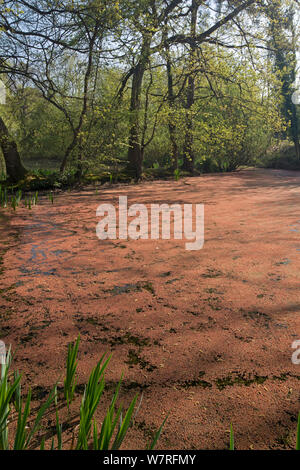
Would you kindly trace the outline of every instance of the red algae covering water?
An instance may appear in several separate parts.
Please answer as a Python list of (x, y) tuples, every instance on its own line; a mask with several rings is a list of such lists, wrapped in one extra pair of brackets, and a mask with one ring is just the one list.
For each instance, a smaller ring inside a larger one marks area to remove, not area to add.
[[(0, 316), (0, 339), (11, 345), (15, 355), (14, 366), (23, 372), (24, 388), (32, 387), (36, 410), (57, 380), (63, 383), (67, 345), (81, 335), (78, 382), (82, 389), (92, 368), (103, 354), (114, 352), (107, 374), (107, 391), (97, 416), (100, 421), (112, 395), (114, 387), (124, 371), (124, 381), (121, 397), (126, 406), (137, 392), (143, 398), (140, 410), (123, 449), (142, 449), (168, 413), (168, 419), (158, 447), (162, 449), (228, 449), (230, 422), (234, 425), (237, 449), (278, 449), (294, 447), (297, 415), (299, 411), (300, 366), (292, 363), (292, 343), (300, 337), (300, 173), (275, 170), (246, 170), (232, 174), (211, 175), (181, 180), (115, 186), (78, 192), (61, 193), (55, 197), (53, 206), (45, 196), (31, 211), (19, 207), (15, 213), (3, 210), (0, 215), (0, 241), (2, 250)], [(201, 251), (186, 251), (184, 242), (176, 240), (100, 241), (96, 235), (96, 208), (103, 203), (118, 204), (118, 196), (128, 196), (128, 203), (205, 204), (205, 245)], [(64, 440), (66, 450), (77, 427), (80, 398), (78, 394), (69, 414), (64, 406), (59, 410), (64, 424)], [(48, 441), (52, 438), (55, 415), (49, 413), (40, 432)]]

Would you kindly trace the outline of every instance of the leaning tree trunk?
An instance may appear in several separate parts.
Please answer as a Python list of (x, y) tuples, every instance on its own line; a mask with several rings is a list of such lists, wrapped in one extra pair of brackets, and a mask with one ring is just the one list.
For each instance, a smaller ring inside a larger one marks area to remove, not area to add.
[(194, 142), (193, 131), (193, 121), (192, 108), (195, 102), (195, 73), (194, 71), (196, 63), (197, 53), (196, 40), (195, 42), (196, 33), (199, 4), (198, 0), (193, 0), (192, 5), (191, 32), (191, 36), (194, 40), (191, 45), (190, 56), (190, 65), (189, 63), (190, 70), (190, 74), (188, 80), (187, 92), (186, 115), (186, 128), (184, 148), (183, 157), (183, 169), (193, 174), (194, 168), (194, 157), (193, 146)]
[[(89, 51), (87, 67), (84, 78), (84, 84), (83, 95), (82, 108), (80, 113), (79, 120), (77, 127), (72, 129), (73, 131), (73, 136), (72, 140), (66, 150), (60, 168), (60, 172), (64, 172), (70, 156), (77, 145), (79, 136), (82, 130), (86, 116), (88, 112), (89, 88), (90, 79), (92, 74), (93, 66), (93, 62), (94, 48), (98, 33), (99, 29), (98, 22), (95, 27), (94, 31), (89, 44)], [(78, 163), (77, 171), (77, 175), (81, 175), (82, 169), (82, 152), (81, 157)]]
[[(280, 75), (281, 81), (281, 93), (284, 99), (281, 107), (281, 111), (287, 125), (287, 129), (283, 134), (284, 137), (290, 137), (293, 141), (295, 148), (295, 153), (298, 160), (300, 160), (299, 125), (299, 121), (296, 107), (292, 100), (292, 95), (293, 85), (296, 80), (297, 48), (297, 38), (293, 21), (296, 14), (295, 10), (290, 10), (288, 18), (284, 16), (281, 10), (282, 0), (273, 1), (273, 5), (268, 7), (268, 12), (271, 23), (270, 27), (271, 37), (271, 44), (272, 48), (275, 52), (275, 66)], [(287, 27), (290, 31), (292, 39), (287, 41), (285, 30)]]
[(2, 150), (5, 162), (7, 175), (9, 179), (13, 182), (17, 182), (21, 180), (26, 175), (27, 171), (23, 165), (18, 151), (16, 143), (10, 134), (4, 122), (0, 116), (0, 146)]
[(128, 157), (127, 172), (138, 180), (142, 176), (143, 160), (143, 155), (141, 143), (140, 115), (141, 103), (141, 97), (143, 80), (150, 54), (150, 50), (151, 38), (147, 37), (144, 40), (140, 59), (133, 72), (131, 97), (130, 112), (130, 123)]
[(168, 119), (169, 134), (171, 146), (172, 170), (178, 170), (178, 164), (179, 150), (176, 137), (176, 126), (174, 118), (175, 99), (174, 88), (173, 76), (172, 71), (172, 65), (170, 53), (170, 49), (167, 41), (165, 45), (166, 55), (166, 66), (167, 70), (168, 90), (168, 97), (169, 111), (170, 111)]

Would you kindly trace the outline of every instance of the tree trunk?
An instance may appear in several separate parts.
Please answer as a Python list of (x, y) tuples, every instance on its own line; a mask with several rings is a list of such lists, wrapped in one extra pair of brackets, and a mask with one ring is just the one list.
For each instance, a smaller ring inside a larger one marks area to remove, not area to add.
[[(277, 70), (280, 74), (281, 84), (281, 93), (283, 97), (283, 102), (281, 108), (282, 114), (287, 124), (287, 129), (283, 134), (284, 138), (290, 137), (294, 143), (296, 156), (299, 161), (300, 159), (299, 128), (299, 121), (296, 107), (292, 100), (292, 95), (293, 85), (296, 79), (297, 49), (297, 43), (298, 39), (295, 31), (294, 20), (296, 14), (294, 7), (283, 15), (282, 9), (282, 0), (276, 0), (268, 10), (271, 23), (270, 27), (271, 37), (271, 44), (275, 51), (275, 65)], [(287, 40), (285, 28), (290, 31), (292, 39)]]
[[(78, 124), (76, 128), (73, 128), (73, 138), (71, 142), (67, 148), (62, 162), (60, 167), (60, 171), (63, 172), (65, 169), (70, 156), (72, 152), (76, 146), (78, 141), (78, 137), (81, 132), (86, 116), (88, 112), (89, 86), (90, 80), (92, 74), (93, 66), (93, 62), (94, 48), (98, 33), (99, 29), (98, 21), (95, 26), (94, 32), (89, 44), (89, 51), (87, 67), (84, 78), (83, 101)], [(82, 168), (80, 161), (77, 169), (80, 173), (81, 172), (80, 168)]]
[(140, 118), (141, 98), (142, 86), (143, 80), (150, 54), (150, 50), (151, 38), (144, 38), (140, 60), (134, 69), (132, 81), (130, 112), (130, 123), (129, 140), (128, 159), (127, 172), (133, 176), (137, 180), (139, 180), (142, 174), (143, 164), (143, 154), (141, 145), (140, 128)]
[[(194, 157), (193, 146), (194, 142), (193, 131), (193, 123), (192, 108), (195, 102), (195, 78), (194, 69), (196, 64), (197, 56), (197, 50), (196, 41), (191, 44), (190, 57), (189, 62), (190, 74), (188, 80), (187, 92), (186, 113), (186, 128), (184, 148), (183, 157), (183, 169), (193, 174), (194, 168)], [(194, 38), (196, 37), (197, 22), (199, 6), (199, 0), (193, 0), (192, 5), (191, 32), (191, 37)]]
[(27, 172), (21, 161), (21, 159), (17, 148), (17, 144), (11, 136), (4, 122), (0, 116), (0, 146), (2, 150), (5, 162), (7, 175), (9, 179), (13, 182), (17, 182), (24, 178)]
[(195, 101), (194, 99), (195, 89), (195, 81), (194, 76), (190, 76), (189, 79), (187, 94), (188, 92), (187, 99), (186, 126), (186, 131), (185, 135), (183, 168), (186, 171), (193, 173), (194, 169), (194, 157), (193, 146), (194, 142), (193, 129), (193, 124), (192, 107)]
[(172, 169), (177, 171), (178, 167), (178, 162), (179, 150), (176, 137), (176, 126), (174, 123), (173, 115), (175, 106), (175, 98), (173, 82), (172, 67), (169, 45), (166, 42), (166, 54), (167, 68), (168, 90), (168, 102), (170, 110), (170, 113), (168, 121), (169, 133), (171, 145)]

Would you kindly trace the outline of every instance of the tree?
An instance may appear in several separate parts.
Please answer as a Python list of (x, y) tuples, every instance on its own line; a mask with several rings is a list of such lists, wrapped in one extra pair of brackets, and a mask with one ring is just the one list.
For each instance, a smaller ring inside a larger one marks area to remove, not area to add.
[(0, 115), (0, 146), (4, 157), (6, 168), (6, 172), (9, 178), (12, 182), (16, 182), (22, 179), (26, 175), (27, 171), (23, 165), (18, 151), (17, 145), (15, 141), (10, 134), (3, 120)]
[[(297, 117), (290, 98), (295, 70), (296, 35), (287, 0), (282, 0), (283, 22), (271, 22), (269, 31), (273, 39), (266, 42), (266, 34), (261, 34), (266, 25), (266, 16), (277, 18), (274, 3), (267, 0), (125, 0), (68, 0), (62, 3), (55, 0), (4, 0), (0, 5), (0, 74), (5, 77), (10, 88), (10, 103), (17, 105), (22, 87), (25, 91), (24, 97), (31, 100), (33, 107), (32, 119), (26, 120), (21, 112), (13, 112), (13, 106), (2, 111), (3, 131), (11, 143), (14, 137), (14, 156), (18, 146), (20, 155), (38, 155), (39, 149), (53, 148), (60, 159), (60, 168), (63, 172), (69, 165), (79, 178), (85, 169), (94, 165), (127, 163), (126, 170), (134, 179), (140, 179), (144, 166), (158, 161), (175, 169), (182, 165), (184, 169), (192, 173), (208, 155), (223, 169), (233, 169), (237, 161), (242, 161), (241, 152), (249, 157), (248, 145), (260, 120), (254, 117), (256, 105), (257, 115), (266, 116), (272, 97), (262, 109), (257, 98), (259, 94), (252, 82), (250, 75), (258, 66), (263, 70), (268, 61), (267, 53), (278, 50), (274, 61), (282, 79), (282, 95), (286, 97), (282, 109), (296, 146), (297, 130)], [(23, 172), (14, 169), (18, 159), (9, 156), (15, 176)], [(288, 45), (283, 36), (287, 31), (289, 39)], [(260, 90), (264, 85), (264, 78), (260, 78)], [(217, 152), (221, 159), (215, 159), (213, 152)], [(216, 148), (206, 140), (208, 135)], [(243, 96), (247, 96), (247, 103), (243, 103)], [(40, 126), (38, 116), (44, 121)], [(54, 146), (47, 144), (52, 139)]]
[[(0, 28), (2, 32), (0, 39), (2, 50), (0, 61), (0, 74), (6, 74), (15, 83), (21, 78), (26, 78), (41, 92), (43, 97), (63, 113), (70, 127), (72, 137), (66, 148), (60, 168), (63, 172), (75, 147), (79, 147), (78, 158), (78, 175), (82, 170), (83, 148), (80, 149), (80, 135), (91, 103), (90, 92), (90, 83), (95, 74), (94, 68), (98, 63), (106, 33), (112, 29), (119, 18), (118, 7), (119, 1), (97, 0), (57, 2), (57, 0), (42, 0), (29, 3), (25, 0), (4, 0), (0, 12)], [(70, 59), (73, 60), (74, 65), (80, 67), (83, 76), (82, 89), (79, 96), (74, 94), (74, 89), (66, 87), (66, 81), (61, 79), (61, 71)], [(72, 111), (72, 100), (80, 104), (80, 111), (74, 115)]]
[[(167, 38), (163, 37), (162, 42), (152, 48), (152, 43), (156, 33), (162, 29), (165, 22), (176, 9), (182, 9), (186, 7), (182, 1), (172, 1), (163, 9), (160, 2), (154, 0), (142, 1), (142, 9), (139, 13), (146, 22), (142, 24), (135, 18), (134, 24), (138, 29), (141, 35), (141, 46), (137, 62), (132, 68), (128, 75), (127, 80), (132, 76), (132, 84), (130, 114), (129, 151), (128, 152), (128, 170), (138, 179), (141, 177), (143, 164), (143, 156), (141, 151), (140, 136), (140, 120), (141, 92), (143, 79), (150, 56), (156, 52), (161, 52), (166, 45), (186, 44), (191, 46), (191, 57), (195, 55), (196, 48), (203, 42), (210, 38), (212, 34), (232, 20), (242, 12), (256, 3), (258, 3), (254, 0), (247, 0), (238, 5), (231, 8), (231, 1), (228, 6), (231, 11), (203, 32), (198, 34), (196, 31), (197, 15), (200, 4), (204, 4), (204, 1), (192, 0), (192, 4), (189, 4), (188, 9), (192, 14), (191, 30), (189, 34), (184, 33), (172, 35)], [(187, 121), (188, 130), (186, 134), (186, 146), (185, 153), (190, 156), (185, 159), (185, 165), (191, 172), (193, 169), (193, 160), (191, 155), (192, 147), (191, 135), (192, 137), (191, 121), (191, 117)], [(189, 82), (187, 97), (187, 105), (188, 109), (192, 109), (194, 83), (192, 73)], [(180, 15), (174, 15), (176, 19), (180, 18)], [(159, 14), (157, 7), (161, 7)]]
[(198, 13), (201, 1), (197, 0), (192, 0), (191, 12), (190, 35), (191, 39), (188, 69), (188, 82), (186, 92), (186, 128), (184, 149), (183, 156), (183, 169), (192, 173), (194, 170), (193, 135), (193, 106), (195, 102), (195, 70), (197, 66), (197, 42), (196, 44), (197, 23)]
[(297, 159), (300, 160), (299, 130), (300, 130), (296, 106), (293, 101), (292, 96), (295, 90), (294, 87), (296, 79), (297, 59), (297, 51), (296, 46), (298, 39), (295, 29), (295, 7), (294, 3), (286, 3), (281, 0), (275, 0), (267, 6), (267, 14), (270, 20), (270, 45), (273, 50), (275, 69), (280, 81), (280, 88), (282, 99), (281, 111), (286, 123), (287, 129), (287, 134), (292, 138), (294, 145)]

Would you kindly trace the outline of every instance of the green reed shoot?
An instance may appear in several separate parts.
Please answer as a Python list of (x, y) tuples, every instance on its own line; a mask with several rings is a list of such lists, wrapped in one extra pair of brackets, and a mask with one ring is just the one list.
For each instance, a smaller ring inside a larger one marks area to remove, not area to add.
[(230, 450), (235, 450), (234, 434), (234, 432), (232, 424), (231, 423), (230, 430)]
[(22, 197), (22, 191), (20, 190), (19, 189), (16, 196), (17, 204), (18, 205), (19, 205), (21, 201)]
[(14, 381), (19, 383), (18, 384), (15, 390), (13, 398), (14, 398), (14, 405), (17, 412), (21, 409), (22, 404), (21, 395), (21, 385), (20, 381), (21, 379), (21, 375), (18, 370), (16, 371), (14, 371), (13, 375), (14, 377)]
[(180, 177), (180, 171), (179, 169), (175, 169), (174, 174), (175, 181), (179, 181)]
[[(32, 393), (30, 389), (25, 400), (23, 402), (20, 383), (21, 377), (19, 371), (9, 374), (11, 363), (11, 354), (9, 349), (5, 361), (1, 369), (0, 394), (0, 450), (25, 450), (38, 445), (40, 450), (44, 450), (46, 441), (44, 436), (39, 443), (35, 442), (32, 446), (33, 440), (36, 436), (46, 412), (54, 404), (56, 408), (56, 418), (55, 435), (52, 439), (49, 446), (51, 450), (63, 450), (63, 426), (60, 422), (57, 407), (59, 398), (56, 384), (52, 389), (47, 400), (40, 408), (34, 420), (31, 411)], [(104, 375), (112, 356), (103, 355), (91, 373), (81, 401), (79, 430), (76, 442), (74, 434), (71, 446), (81, 450), (87, 450), (90, 446), (95, 450), (116, 450), (120, 448), (140, 407), (135, 410), (138, 396), (134, 397), (123, 417), (123, 405), (116, 406), (123, 377), (119, 381), (108, 409), (99, 431), (94, 416), (100, 402), (105, 386)], [(67, 400), (73, 397), (76, 384), (75, 376), (77, 367), (77, 357), (80, 338), (79, 336), (75, 344), (69, 345), (68, 353), (66, 379), (64, 383)], [(10, 424), (13, 420), (9, 417), (13, 408), (17, 411), (17, 420), (13, 430), (14, 434), (9, 436)], [(154, 449), (162, 431), (166, 418), (148, 449)]]
[(29, 426), (28, 419), (30, 414), (31, 396), (31, 390), (29, 390), (25, 404), (23, 413), (22, 411), (23, 405), (22, 403), (18, 415), (17, 429), (16, 430), (14, 445), (13, 450), (24, 450), (28, 449), (31, 442), (38, 430), (41, 422), (44, 416), (46, 411), (49, 409), (53, 402), (55, 397), (55, 386), (51, 391), (47, 400), (41, 407), (38, 412), (33, 424), (30, 430), (28, 430)]
[(147, 448), (147, 450), (154, 450), (160, 437), (166, 422), (168, 418), (168, 415), (163, 422), (160, 428), (159, 429), (156, 433), (152, 442)]
[(111, 357), (110, 355), (105, 361), (105, 356), (104, 354), (96, 366), (92, 371), (85, 389), (80, 408), (80, 419), (78, 440), (76, 448), (82, 450), (88, 450), (88, 442), (90, 437), (92, 421), (96, 410), (98, 406), (105, 387), (104, 373), (110, 361)]
[(7, 190), (5, 187), (3, 190), (1, 186), (0, 191), (0, 203), (1, 207), (6, 208), (7, 206), (8, 199), (7, 194)]
[(300, 412), (298, 416), (297, 433), (296, 450), (300, 450)]
[(38, 412), (31, 429), (29, 429), (29, 421), (31, 398), (31, 391), (29, 391), (25, 404), (23, 405), (21, 394), (21, 389), (20, 384), (21, 376), (17, 371), (13, 375), (13, 379), (9, 381), (9, 372), (11, 364), (11, 353), (9, 349), (5, 359), (5, 363), (1, 367), (0, 394), (0, 450), (9, 450), (9, 419), (12, 409), (13, 402), (18, 414), (18, 418), (14, 438), (13, 450), (24, 450), (28, 448), (32, 440), (39, 428), (40, 423), (45, 413), (52, 403), (54, 396), (53, 389), (48, 399), (41, 407)]
[[(136, 395), (132, 401), (125, 415), (124, 420), (122, 417), (123, 406), (121, 404), (117, 410), (116, 407), (116, 402), (118, 398), (123, 377), (122, 377), (117, 387), (114, 395), (103, 422), (99, 434), (96, 421), (94, 421), (93, 438), (93, 450), (118, 450), (120, 447), (132, 422), (134, 410), (138, 396)], [(115, 437), (113, 438), (115, 431), (117, 431)]]
[(7, 450), (9, 446), (8, 441), (8, 420), (10, 412), (10, 405), (12, 398), (20, 380), (20, 377), (11, 384), (8, 377), (11, 360), (11, 350), (9, 349), (4, 360), (4, 362), (1, 367), (0, 390), (0, 450)]
[(16, 211), (17, 203), (17, 201), (15, 197), (13, 195), (11, 198), (11, 206), (14, 211)]

